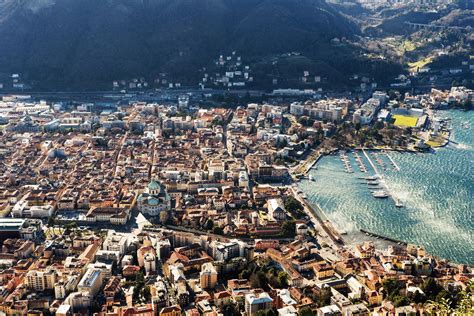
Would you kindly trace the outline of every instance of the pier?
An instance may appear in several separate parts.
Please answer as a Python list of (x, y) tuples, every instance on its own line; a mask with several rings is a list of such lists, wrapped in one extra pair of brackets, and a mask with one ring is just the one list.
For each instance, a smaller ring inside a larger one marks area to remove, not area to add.
[(400, 244), (406, 246), (408, 243), (404, 241), (399, 240), (392, 238), (384, 236), (374, 233), (367, 231), (363, 229), (360, 229), (360, 233), (361, 232), (371, 237), (375, 237), (376, 238), (394, 243)]
[(367, 168), (363, 162), (357, 151), (353, 152), (355, 159), (358, 165), (361, 172), (366, 173), (368, 172)]
[(396, 170), (398, 171), (402, 170), (400, 168), (395, 162), (389, 154), (387, 151), (386, 153), (385, 153), (388, 158), (389, 159)]
[(365, 149), (362, 149), (363, 154), (364, 154), (367, 159), (369, 163), (373, 169), (375, 173), (380, 179), (382, 178), (379, 173), (375, 165), (370, 158), (366, 152)]
[(340, 155), (340, 159), (343, 163), (345, 167), (345, 172), (349, 173), (353, 173), (353, 170), (348, 157), (344, 152), (341, 152)]
[[(379, 181), (380, 185), (383, 186), (384, 189), (388, 195), (392, 198), (395, 203), (396, 206), (398, 207), (402, 207), (403, 205), (400, 200), (392, 195), (385, 181)], [(379, 180), (383, 180), (383, 176), (379, 174), (379, 173), (375, 165), (370, 158), (365, 149), (362, 149), (362, 151), (367, 159), (369, 163), (372, 167), (376, 175)]]

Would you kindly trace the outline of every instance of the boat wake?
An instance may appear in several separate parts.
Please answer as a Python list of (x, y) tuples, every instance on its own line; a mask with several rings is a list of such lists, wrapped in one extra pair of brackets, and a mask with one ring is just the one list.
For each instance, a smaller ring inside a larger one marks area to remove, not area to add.
[(453, 146), (457, 149), (469, 150), (473, 149), (468, 145), (463, 143), (459, 143)]

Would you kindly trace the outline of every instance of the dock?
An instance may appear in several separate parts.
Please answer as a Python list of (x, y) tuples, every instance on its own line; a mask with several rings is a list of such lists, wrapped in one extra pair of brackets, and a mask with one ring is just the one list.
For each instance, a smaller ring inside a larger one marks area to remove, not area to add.
[(341, 152), (340, 155), (340, 159), (343, 163), (344, 164), (345, 172), (349, 173), (353, 173), (353, 170), (348, 157), (344, 152)]
[(366, 173), (368, 172), (366, 165), (363, 162), (359, 154), (355, 151), (353, 154), (361, 172)]
[(399, 240), (392, 238), (384, 236), (374, 233), (367, 231), (363, 229), (360, 229), (360, 233), (361, 232), (371, 237), (375, 237), (376, 238), (394, 243), (400, 244), (406, 246), (408, 243), (404, 241)]
[(321, 159), (322, 155), (322, 154), (318, 154), (318, 155), (315, 160), (310, 163), (306, 169), (307, 170), (303, 173), (306, 174), (317, 164), (317, 162)]
[[(385, 182), (386, 181), (379, 181), (379, 184), (382, 186), (389, 196), (395, 203), (395, 205), (402, 205), (401, 201), (393, 195)], [(379, 180), (383, 180), (383, 176), (379, 174), (379, 173), (375, 165), (370, 158), (370, 157), (364, 149), (362, 149), (362, 151), (367, 159), (369, 163), (373, 169), (376, 175)]]
[(385, 154), (388, 158), (394, 167), (397, 171), (400, 171), (401, 169), (392, 158), (387, 151)]
[(365, 150), (366, 149), (362, 149), (363, 154), (364, 154), (367, 159), (369, 163), (373, 169), (376, 175), (380, 178), (382, 178), (379, 173), (375, 165), (372, 161), (369, 156)]
[(325, 153), (318, 150), (313, 150), (309, 155), (306, 160), (305, 160), (295, 167), (290, 170), (290, 173), (293, 179), (293, 180), (297, 181), (301, 176), (307, 176), (309, 172), (316, 164), (321, 158), (324, 154)]

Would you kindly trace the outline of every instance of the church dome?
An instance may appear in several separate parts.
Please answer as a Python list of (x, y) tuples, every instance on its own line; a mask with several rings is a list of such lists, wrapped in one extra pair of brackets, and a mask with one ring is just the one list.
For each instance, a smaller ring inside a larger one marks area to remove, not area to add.
[(148, 188), (151, 191), (155, 191), (160, 189), (160, 184), (156, 181), (154, 180), (149, 183)]

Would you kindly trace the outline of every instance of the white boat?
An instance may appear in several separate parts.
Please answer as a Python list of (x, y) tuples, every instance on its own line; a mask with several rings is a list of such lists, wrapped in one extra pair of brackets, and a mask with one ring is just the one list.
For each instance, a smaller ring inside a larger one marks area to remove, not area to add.
[(365, 180), (372, 181), (377, 180), (380, 178), (376, 175), (368, 177), (365, 177)]
[(400, 208), (404, 207), (403, 203), (398, 199), (396, 199), (395, 202), (395, 206), (398, 208)]
[(314, 181), (314, 177), (312, 175), (308, 175), (310, 176), (308, 177), (310, 181)]
[(388, 198), (389, 195), (383, 190), (378, 191), (372, 192), (373, 197), (378, 198)]

